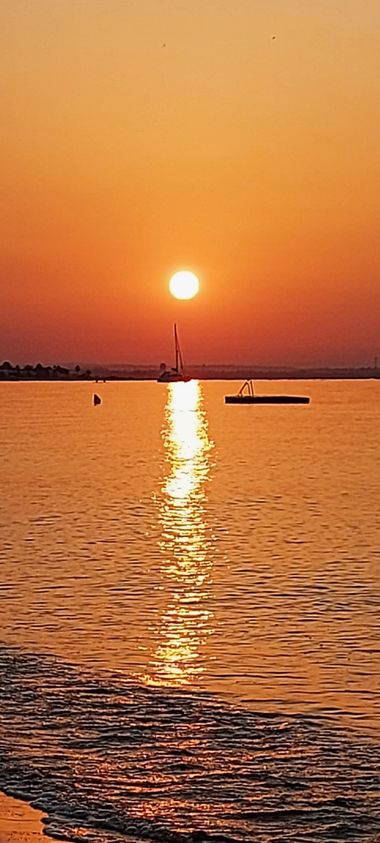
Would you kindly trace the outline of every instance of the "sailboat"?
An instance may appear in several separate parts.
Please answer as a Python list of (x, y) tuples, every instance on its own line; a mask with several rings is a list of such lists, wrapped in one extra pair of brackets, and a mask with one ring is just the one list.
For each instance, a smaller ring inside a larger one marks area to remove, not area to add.
[(177, 328), (176, 324), (174, 324), (174, 334), (175, 356), (175, 366), (169, 369), (165, 368), (161, 371), (157, 379), (157, 382), (169, 383), (170, 382), (187, 382), (192, 379), (184, 374), (184, 368), (183, 359), (179, 342)]

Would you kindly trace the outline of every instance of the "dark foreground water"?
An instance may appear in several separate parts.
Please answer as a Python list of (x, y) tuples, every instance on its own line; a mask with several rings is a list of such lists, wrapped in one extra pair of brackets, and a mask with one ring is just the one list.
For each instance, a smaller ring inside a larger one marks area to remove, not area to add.
[(174, 843), (253, 841), (261, 843), (336, 841), (376, 841), (380, 832), (380, 746), (339, 728), (327, 718), (260, 714), (219, 702), (210, 695), (146, 687), (110, 675), (94, 676), (50, 656), (26, 654), (15, 648), (2, 648), (0, 657), (2, 728), (0, 763), (0, 784), (11, 794), (23, 797), (48, 813), (47, 828), (50, 835), (91, 843), (116, 843), (121, 840), (147, 840)]

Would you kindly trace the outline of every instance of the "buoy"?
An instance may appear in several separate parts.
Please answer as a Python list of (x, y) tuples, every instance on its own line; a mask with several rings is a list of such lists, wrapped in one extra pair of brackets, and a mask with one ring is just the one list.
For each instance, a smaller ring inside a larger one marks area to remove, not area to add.
[(102, 402), (102, 400), (99, 395), (95, 393), (93, 396), (93, 402), (94, 406), (100, 405)]

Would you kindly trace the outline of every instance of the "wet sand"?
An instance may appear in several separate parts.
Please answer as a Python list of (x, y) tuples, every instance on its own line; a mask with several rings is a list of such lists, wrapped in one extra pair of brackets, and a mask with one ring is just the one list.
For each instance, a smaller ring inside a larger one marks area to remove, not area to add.
[(54, 843), (53, 839), (43, 834), (43, 825), (41, 821), (44, 816), (42, 812), (32, 808), (26, 803), (0, 793), (0, 843), (50, 843)]

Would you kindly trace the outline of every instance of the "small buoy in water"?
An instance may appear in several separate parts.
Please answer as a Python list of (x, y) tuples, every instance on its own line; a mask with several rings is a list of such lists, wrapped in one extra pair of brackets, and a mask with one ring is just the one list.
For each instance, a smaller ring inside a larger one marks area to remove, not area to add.
[(102, 402), (102, 400), (99, 395), (95, 393), (93, 396), (93, 402), (94, 406), (100, 405)]

